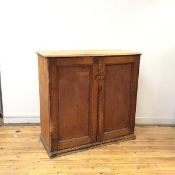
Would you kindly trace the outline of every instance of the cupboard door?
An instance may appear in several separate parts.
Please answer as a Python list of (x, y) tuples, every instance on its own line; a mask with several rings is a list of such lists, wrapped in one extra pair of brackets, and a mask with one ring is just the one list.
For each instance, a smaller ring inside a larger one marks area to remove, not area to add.
[(95, 80), (96, 70), (96, 66), (93, 62), (93, 58), (71, 58), (63, 59), (59, 58), (52, 61), (51, 69), (53, 77), (52, 83), (54, 84), (52, 88), (53, 89), (52, 94), (56, 93), (51, 97), (57, 96), (52, 102), (52, 109), (55, 123), (54, 132), (52, 133), (56, 133), (53, 139), (53, 143), (55, 143), (58, 150), (89, 144), (96, 141), (96, 137), (97, 125), (96, 127), (97, 119), (97, 83)]
[(100, 81), (99, 85), (101, 89), (99, 93), (99, 131), (98, 140), (103, 141), (113, 139), (122, 136), (134, 133), (135, 115), (136, 96), (137, 88), (137, 84), (139, 64), (139, 56), (118, 56), (116, 57), (111, 57), (105, 58), (102, 62), (101, 71), (104, 75), (104, 79)]

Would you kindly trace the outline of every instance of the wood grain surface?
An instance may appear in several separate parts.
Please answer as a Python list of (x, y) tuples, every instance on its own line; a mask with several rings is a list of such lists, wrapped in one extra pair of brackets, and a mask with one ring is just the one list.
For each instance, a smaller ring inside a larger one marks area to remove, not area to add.
[(142, 53), (138, 52), (122, 50), (69, 50), (71, 51), (62, 50), (60, 51), (37, 51), (37, 55), (38, 54), (44, 57), (71, 57), (88, 56), (103, 56), (120, 55), (139, 55)]
[(53, 159), (49, 159), (42, 144), (41, 143), (39, 138), (40, 130), (40, 126), (0, 126), (0, 175), (58, 175), (56, 174), (65, 175), (69, 174), (74, 175), (175, 175), (175, 127), (164, 127), (142, 126), (136, 127), (135, 133), (137, 137), (136, 140), (110, 144), (111, 145), (104, 146), (60, 157), (56, 157)]
[[(61, 152), (70, 151), (74, 148), (75, 150), (79, 149), (96, 145), (101, 144), (118, 139), (118, 140), (125, 139), (134, 139), (135, 114), (137, 91), (137, 87), (139, 68), (140, 55), (135, 53), (136, 52), (112, 51), (107, 50), (102, 52), (96, 51), (89, 52), (81, 51), (74, 51), (73, 56), (71, 51), (54, 53), (51, 57), (44, 54), (38, 54), (39, 66), (40, 107), (41, 129), (41, 139), (50, 157), (56, 154), (61, 154)], [(70, 57), (60, 57), (63, 53)], [(85, 54), (82, 57), (81, 54)]]

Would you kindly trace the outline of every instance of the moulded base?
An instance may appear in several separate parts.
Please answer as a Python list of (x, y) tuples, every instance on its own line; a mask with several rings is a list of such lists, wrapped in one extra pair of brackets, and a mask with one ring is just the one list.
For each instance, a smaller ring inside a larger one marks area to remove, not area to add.
[(74, 153), (85, 150), (98, 147), (111, 144), (115, 142), (117, 143), (120, 142), (130, 140), (136, 139), (136, 138), (135, 134), (128, 134), (130, 135), (123, 136), (113, 139), (105, 141), (92, 143), (88, 144), (75, 147), (71, 148), (64, 149), (56, 151), (50, 152), (48, 147), (43, 138), (41, 134), (40, 137), (40, 139), (44, 146), (47, 152), (49, 157), (52, 158), (56, 156), (61, 156), (69, 154)]

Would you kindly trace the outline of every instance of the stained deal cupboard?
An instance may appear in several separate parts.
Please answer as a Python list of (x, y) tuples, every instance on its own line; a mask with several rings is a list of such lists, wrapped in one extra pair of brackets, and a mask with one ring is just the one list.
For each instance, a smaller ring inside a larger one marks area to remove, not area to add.
[(101, 144), (105, 144), (109, 142), (120, 140), (134, 139), (135, 137), (134, 133), (136, 104), (138, 77), (139, 71), (140, 53), (136, 52), (116, 50), (89, 50), (87, 51), (56, 51), (52, 52), (46, 51), (38, 51), (39, 79), (40, 101), (41, 136), (40, 137), (49, 155), (62, 154), (95, 146)]

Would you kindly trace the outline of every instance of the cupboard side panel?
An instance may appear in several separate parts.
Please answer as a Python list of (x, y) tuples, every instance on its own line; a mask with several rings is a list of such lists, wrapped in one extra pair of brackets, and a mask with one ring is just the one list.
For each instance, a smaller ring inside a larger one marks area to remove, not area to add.
[(136, 111), (137, 95), (138, 85), (139, 71), (140, 59), (140, 55), (133, 57), (135, 58), (135, 62), (132, 64), (131, 77), (131, 82), (130, 99), (130, 113), (129, 128), (131, 133), (134, 133), (135, 123), (135, 115)]
[(40, 115), (41, 133), (42, 139), (44, 139), (44, 143), (45, 141), (47, 147), (50, 147), (49, 130), (49, 78), (48, 67), (48, 63), (47, 59), (40, 56), (38, 56), (38, 62), (39, 80), (39, 86), (40, 104)]

